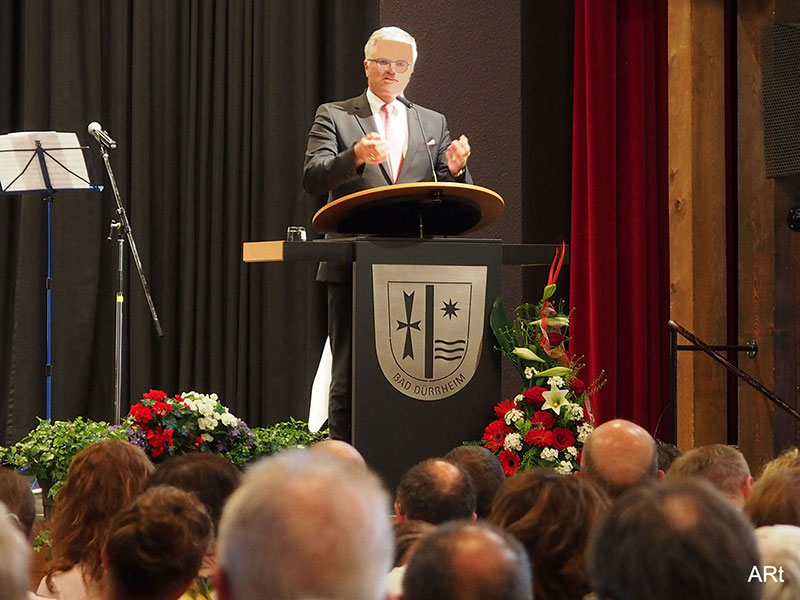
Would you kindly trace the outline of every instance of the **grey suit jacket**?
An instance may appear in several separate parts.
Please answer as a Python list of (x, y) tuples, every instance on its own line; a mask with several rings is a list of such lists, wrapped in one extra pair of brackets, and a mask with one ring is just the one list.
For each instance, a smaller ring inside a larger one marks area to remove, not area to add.
[[(343, 101), (323, 104), (318, 109), (309, 134), (304, 164), (304, 188), (310, 195), (327, 197), (327, 202), (358, 191), (392, 184), (390, 172), (385, 162), (379, 165), (365, 164), (356, 169), (354, 146), (364, 135), (377, 129), (365, 91), (361, 96)], [(425, 146), (427, 141), (432, 140), (430, 147), (439, 181), (457, 181), (473, 183), (468, 171), (458, 180), (451, 175), (447, 167), (446, 151), (452, 140), (443, 114), (415, 105), (416, 110), (408, 109), (408, 145), (397, 183), (433, 181), (430, 162)], [(349, 281), (350, 269), (348, 265), (335, 265), (322, 263), (317, 277), (319, 281), (342, 282)], [(419, 120), (424, 128), (428, 140), (423, 140)]]

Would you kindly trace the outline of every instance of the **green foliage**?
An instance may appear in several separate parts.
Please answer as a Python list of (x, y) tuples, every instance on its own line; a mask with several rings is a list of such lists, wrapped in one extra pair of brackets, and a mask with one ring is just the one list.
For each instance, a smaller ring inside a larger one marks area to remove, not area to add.
[(261, 450), (263, 455), (273, 454), (286, 449), (298, 447), (306, 447), (327, 438), (327, 430), (315, 433), (310, 432), (306, 423), (291, 418), (286, 422), (278, 423), (271, 427), (252, 429), (256, 436), (257, 444)]

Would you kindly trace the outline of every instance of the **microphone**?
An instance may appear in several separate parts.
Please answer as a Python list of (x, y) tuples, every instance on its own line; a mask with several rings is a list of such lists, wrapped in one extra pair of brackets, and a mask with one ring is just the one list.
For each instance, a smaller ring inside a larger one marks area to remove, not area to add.
[(89, 124), (87, 128), (88, 133), (94, 137), (99, 143), (111, 149), (116, 149), (117, 144), (102, 127), (99, 123), (95, 121)]
[(401, 95), (397, 96), (398, 101), (409, 109), (413, 109), (416, 113), (422, 136), (429, 159), (434, 182), (438, 184), (438, 179), (434, 163), (430, 149), (430, 145), (420, 118), (419, 113), (414, 104)]

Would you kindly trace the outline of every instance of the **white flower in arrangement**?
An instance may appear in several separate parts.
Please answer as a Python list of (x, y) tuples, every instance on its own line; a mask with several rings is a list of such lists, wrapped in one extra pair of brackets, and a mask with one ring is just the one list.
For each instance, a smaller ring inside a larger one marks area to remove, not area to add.
[(203, 416), (203, 417), (198, 418), (198, 425), (201, 430), (212, 431), (216, 428), (218, 424), (218, 420), (212, 417)]
[(571, 474), (573, 470), (573, 464), (569, 461), (561, 461), (557, 466), (556, 464), (555, 470), (559, 473), (563, 475), (567, 475)]
[(535, 368), (528, 366), (524, 368), (524, 377), (529, 380), (533, 378), (538, 372)]
[(582, 420), (584, 417), (584, 411), (582, 407), (577, 404), (571, 403), (567, 406), (565, 406), (566, 410), (566, 415), (569, 420), (574, 421)]
[(207, 433), (203, 433), (199, 436), (206, 442), (210, 442), (213, 441), (213, 437), (209, 434)]
[(519, 451), (522, 450), (522, 438), (520, 434), (516, 433), (512, 433), (505, 436), (504, 447), (507, 450)]
[(234, 426), (237, 422), (239, 420), (226, 409), (220, 416), (219, 419), (226, 427)]
[(555, 376), (547, 378), (547, 385), (554, 386), (561, 388), (565, 387), (565, 383), (563, 378), (559, 376)]
[(571, 446), (565, 449), (566, 453), (567, 453), (573, 457), (577, 457), (578, 451), (574, 446)]
[(185, 398), (183, 398), (183, 400), (184, 404), (193, 411), (197, 410), (196, 404), (193, 400)]
[(560, 412), (563, 407), (568, 404), (566, 397), (566, 391), (557, 388), (557, 386), (551, 383), (551, 389), (542, 393), (542, 396), (545, 401), (541, 410), (550, 409), (558, 415), (560, 416)]
[(517, 409), (511, 409), (506, 413), (505, 417), (505, 424), (510, 425), (519, 420), (524, 418), (524, 413)]
[(514, 397), (514, 402), (516, 405), (520, 405), (523, 403), (524, 399), (524, 395), (523, 394), (519, 394)]
[(584, 423), (578, 427), (578, 433), (577, 442), (584, 443), (588, 437), (592, 432), (595, 428), (589, 423)]
[(559, 454), (557, 449), (553, 448), (544, 448), (541, 452), (540, 456), (542, 460), (553, 461), (557, 459)]

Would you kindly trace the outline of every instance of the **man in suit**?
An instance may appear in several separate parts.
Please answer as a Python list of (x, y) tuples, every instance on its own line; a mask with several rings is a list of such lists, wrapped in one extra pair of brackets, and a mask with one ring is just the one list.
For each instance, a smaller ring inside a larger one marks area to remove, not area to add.
[[(304, 188), (314, 196), (327, 196), (328, 202), (352, 193), (384, 185), (434, 180), (431, 159), (439, 181), (472, 182), (466, 167), (470, 152), (469, 140), (463, 135), (452, 142), (444, 115), (419, 106), (409, 107), (402, 94), (410, 80), (417, 57), (416, 41), (406, 31), (395, 27), (384, 27), (374, 32), (366, 43), (364, 66), (368, 87), (360, 96), (343, 101), (323, 104), (318, 109), (309, 135), (304, 165)], [(351, 401), (352, 309), (351, 268), (349, 264), (322, 263), (316, 279), (328, 283), (328, 328), (333, 354), (332, 377), (329, 399), (329, 425), (331, 438), (350, 441)]]

